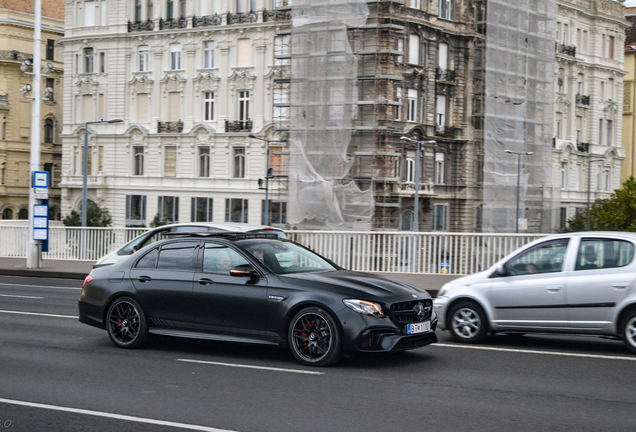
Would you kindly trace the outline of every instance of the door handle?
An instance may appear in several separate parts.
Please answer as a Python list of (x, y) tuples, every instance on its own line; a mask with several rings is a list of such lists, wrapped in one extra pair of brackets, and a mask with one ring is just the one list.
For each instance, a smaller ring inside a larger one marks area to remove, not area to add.
[(547, 286), (546, 289), (549, 292), (556, 293), (554, 292), (559, 292), (561, 290), (561, 286), (553, 285), (551, 286)]
[(139, 275), (138, 280), (143, 283), (148, 282), (152, 280), (152, 278), (148, 276), (140, 276)]
[(202, 278), (198, 280), (198, 282), (199, 284), (204, 285), (212, 284), (214, 283), (213, 280), (212, 280), (208, 278)]
[(627, 282), (615, 282), (617, 283), (613, 283), (612, 286), (614, 288), (621, 289), (625, 288), (630, 284)]

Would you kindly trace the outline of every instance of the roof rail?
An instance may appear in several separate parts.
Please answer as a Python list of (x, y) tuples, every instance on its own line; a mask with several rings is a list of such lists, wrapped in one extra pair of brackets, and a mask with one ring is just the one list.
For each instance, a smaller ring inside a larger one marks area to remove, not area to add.
[(264, 238), (284, 240), (286, 239), (281, 238), (276, 234), (249, 233), (241, 232), (219, 231), (194, 231), (190, 232), (173, 232), (165, 233), (166, 236), (172, 237), (191, 237), (214, 238), (221, 238), (231, 240), (258, 238)]

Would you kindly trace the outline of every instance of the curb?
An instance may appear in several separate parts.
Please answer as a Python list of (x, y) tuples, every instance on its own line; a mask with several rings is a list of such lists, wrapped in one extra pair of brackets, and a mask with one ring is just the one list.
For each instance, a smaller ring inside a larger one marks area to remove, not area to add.
[(80, 280), (84, 280), (88, 273), (73, 272), (69, 272), (49, 270), (25, 269), (0, 269), (0, 275), (11, 276), (33, 277), (50, 278), (69, 279)]

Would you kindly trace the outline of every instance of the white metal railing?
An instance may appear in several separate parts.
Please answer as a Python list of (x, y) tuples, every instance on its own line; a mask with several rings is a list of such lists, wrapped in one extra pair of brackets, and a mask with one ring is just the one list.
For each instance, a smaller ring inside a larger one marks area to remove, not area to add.
[[(288, 231), (287, 235), (292, 239), (328, 258), (345, 268), (358, 271), (462, 275), (484, 270), (509, 253), (533, 240), (540, 238), (545, 234), (492, 234), (458, 233), (370, 232), (330, 231)], [(49, 227), (49, 251), (43, 254), (44, 259), (95, 261), (104, 255), (117, 249), (148, 229), (144, 228), (88, 228), (62, 227)], [(0, 226), (0, 257), (25, 258), (28, 228), (23, 226)]]

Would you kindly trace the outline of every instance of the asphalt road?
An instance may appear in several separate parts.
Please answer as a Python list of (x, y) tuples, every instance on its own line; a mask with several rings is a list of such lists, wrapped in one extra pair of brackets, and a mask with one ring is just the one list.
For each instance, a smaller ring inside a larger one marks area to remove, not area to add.
[(497, 336), (480, 346), (455, 345), (444, 333), (436, 345), (405, 353), (384, 355), (358, 355), (329, 368), (308, 368), (300, 366), (286, 349), (156, 337), (145, 350), (123, 350), (113, 347), (105, 332), (77, 322), (77, 303), (81, 281), (0, 277), (0, 430), (21, 431), (153, 431), (206, 430), (298, 432), (368, 431), (636, 431), (634, 380), (636, 357), (627, 353), (620, 342), (600, 338), (539, 336)]

